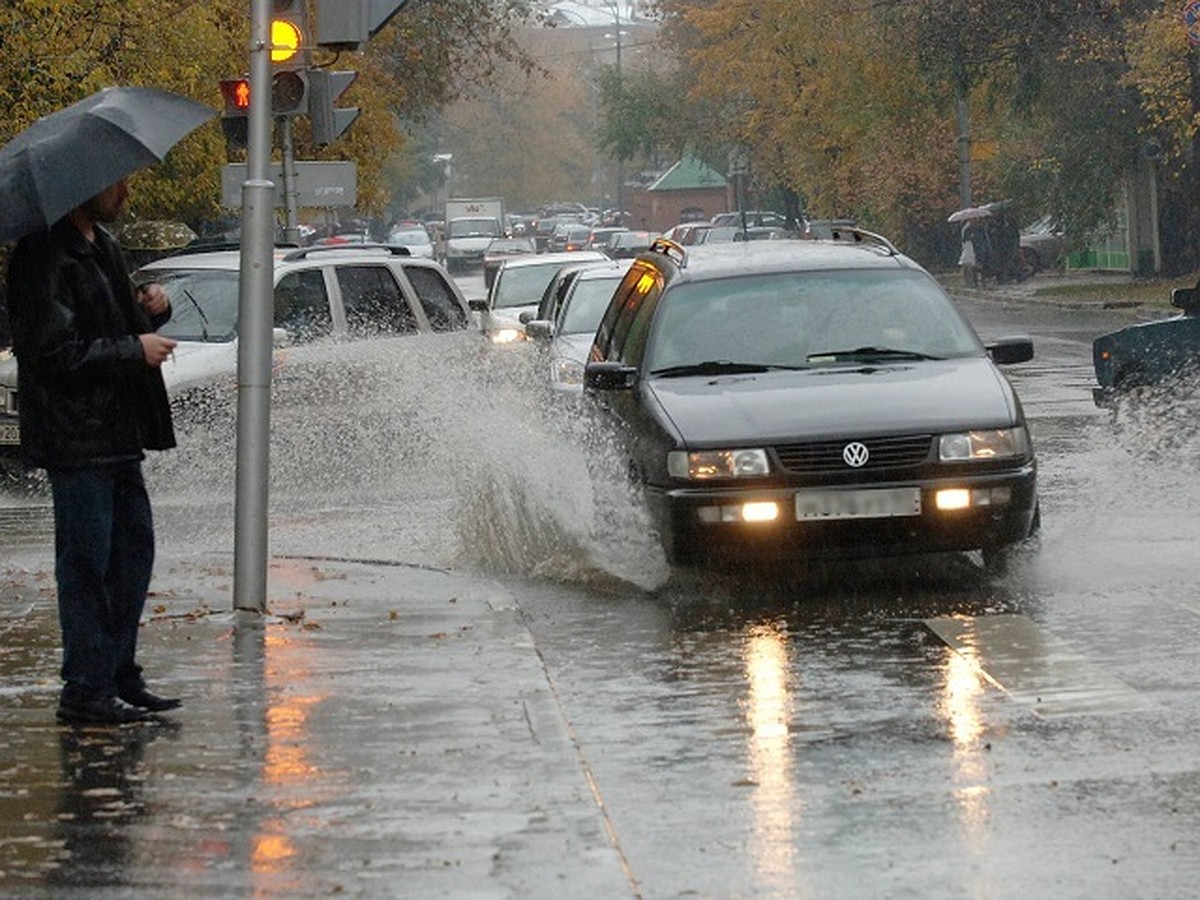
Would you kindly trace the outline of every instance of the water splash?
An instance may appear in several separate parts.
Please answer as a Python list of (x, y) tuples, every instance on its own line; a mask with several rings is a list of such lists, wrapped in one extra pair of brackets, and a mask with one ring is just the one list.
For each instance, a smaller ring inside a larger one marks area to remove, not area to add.
[[(581, 404), (552, 397), (545, 383), (544, 361), (534, 347), (490, 348), (474, 333), (321, 344), (297, 349), (277, 377), (271, 397), (270, 552), (385, 559), (579, 582), (615, 579), (650, 590), (666, 580), (668, 570), (643, 507), (611, 460), (598, 423)], [(148, 463), (164, 538), (202, 546), (231, 545), (236, 446), (235, 392), (222, 387), (190, 398), (177, 413), (178, 448)]]

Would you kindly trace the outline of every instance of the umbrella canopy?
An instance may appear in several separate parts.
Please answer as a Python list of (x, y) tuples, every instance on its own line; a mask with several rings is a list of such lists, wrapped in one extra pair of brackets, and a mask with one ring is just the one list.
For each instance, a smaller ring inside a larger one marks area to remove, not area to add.
[(948, 218), (948, 222), (954, 223), (990, 217), (993, 215), (993, 211), (986, 206), (979, 207), (971, 207), (959, 210), (951, 214)]
[(0, 244), (49, 226), (78, 205), (137, 169), (159, 162), (178, 141), (215, 114), (215, 110), (177, 94), (155, 88), (115, 87), (101, 90), (87, 98), (40, 119), (0, 149)]

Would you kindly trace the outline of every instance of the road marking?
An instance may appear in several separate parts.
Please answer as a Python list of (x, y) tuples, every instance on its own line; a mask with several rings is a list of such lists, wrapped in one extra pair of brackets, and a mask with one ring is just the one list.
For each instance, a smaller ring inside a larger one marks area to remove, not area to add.
[(952, 617), (925, 619), (924, 624), (953, 650), (974, 664), (985, 678), (1018, 702), (1030, 706), (1037, 715), (1045, 717), (1128, 712), (1152, 708), (1154, 704), (1128, 685), (1104, 671), (1027, 617), (1018, 615), (998, 615), (979, 617)]

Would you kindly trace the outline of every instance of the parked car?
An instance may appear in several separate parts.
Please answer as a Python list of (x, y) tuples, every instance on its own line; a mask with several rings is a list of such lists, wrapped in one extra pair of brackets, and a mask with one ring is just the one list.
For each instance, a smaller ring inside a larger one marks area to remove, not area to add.
[(751, 210), (743, 212), (733, 211), (717, 214), (712, 217), (711, 224), (718, 226), (734, 226), (741, 227), (743, 224), (748, 227), (755, 226), (773, 226), (784, 227), (786, 223), (786, 218), (783, 214), (772, 211)]
[(632, 259), (592, 263), (574, 267), (573, 277), (566, 279), (554, 293), (540, 304), (535, 318), (525, 324), (530, 339), (546, 344), (549, 360), (549, 382), (553, 390), (578, 395), (582, 393), (584, 367), (601, 317), (607, 309), (615, 289), (632, 264)]
[(491, 285), (500, 266), (507, 260), (516, 256), (531, 255), (537, 252), (535, 241), (532, 237), (519, 236), (495, 238), (490, 242), (484, 252), (483, 261), (483, 270), (485, 287), (490, 289)]
[(1061, 269), (1066, 263), (1066, 238), (1063, 230), (1052, 217), (1047, 216), (1040, 219), (1022, 231), (1019, 237), (1020, 263), (1027, 276), (1050, 268)]
[(704, 233), (714, 226), (710, 222), (683, 222), (674, 226), (665, 233), (666, 237), (684, 246), (689, 246), (702, 242)]
[(1097, 406), (1109, 407), (1122, 396), (1135, 389), (1160, 385), (1183, 375), (1192, 373), (1200, 356), (1200, 282), (1196, 287), (1173, 289), (1171, 296), (1171, 305), (1181, 310), (1181, 315), (1132, 325), (1097, 337), (1093, 342), (1093, 363), (1098, 387), (1092, 390)]
[(548, 284), (561, 267), (590, 260), (606, 260), (606, 256), (596, 251), (545, 253), (508, 259), (500, 266), (486, 298), (470, 300), (470, 308), (479, 313), (481, 330), (492, 344), (505, 344), (524, 341), (526, 336), (521, 314), (535, 312)]
[(745, 228), (739, 225), (713, 225), (697, 236), (697, 243), (709, 244), (714, 243), (739, 242), (765, 240), (776, 240), (797, 237), (796, 233), (784, 229), (780, 226), (752, 226)]
[(629, 259), (648, 249), (656, 237), (652, 232), (630, 230), (614, 235), (606, 252), (611, 259)]
[(680, 562), (714, 559), (739, 563), (762, 557), (793, 559), (981, 550), (986, 564), (998, 564), (1007, 549), (1032, 535), (1039, 522), (1034, 449), (1017, 394), (996, 365), (1030, 360), (1034, 349), (1028, 336), (1005, 339), (985, 347), (935, 279), (882, 238), (856, 243), (777, 241), (703, 245), (687, 250), (664, 239), (638, 257), (615, 291), (590, 348), (584, 388), (612, 424), (623, 454), (620, 464), (642, 488), (669, 560)]
[(822, 239), (826, 240), (833, 239), (844, 231), (858, 227), (854, 219), (805, 219), (800, 235), (803, 239), (818, 240)]

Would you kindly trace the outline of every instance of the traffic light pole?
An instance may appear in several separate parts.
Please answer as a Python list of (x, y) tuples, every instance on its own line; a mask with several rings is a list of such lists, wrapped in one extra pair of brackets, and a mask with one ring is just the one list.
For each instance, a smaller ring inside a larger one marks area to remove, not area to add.
[(282, 117), (281, 122), (281, 142), (283, 185), (286, 215), (286, 241), (298, 245), (300, 241), (298, 205), (297, 169), (295, 157), (292, 117)]
[(238, 390), (233, 609), (264, 613), (266, 609), (268, 543), (267, 512), (269, 460), (271, 360), (273, 345), (273, 262), (275, 187), (269, 178), (272, 139), (270, 42), (272, 0), (251, 0), (250, 107), (248, 116), (247, 181), (243, 184), (238, 326)]

